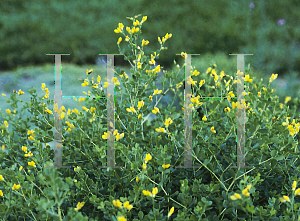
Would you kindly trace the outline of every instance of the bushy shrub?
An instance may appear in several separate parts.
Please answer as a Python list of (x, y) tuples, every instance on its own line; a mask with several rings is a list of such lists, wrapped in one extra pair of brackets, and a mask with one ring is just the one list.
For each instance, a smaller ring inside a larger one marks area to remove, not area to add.
[[(165, 109), (160, 107), (159, 102), (166, 92), (156, 88), (154, 83), (161, 67), (152, 68), (161, 51), (166, 49), (163, 44), (173, 36), (169, 33), (158, 39), (161, 47), (149, 56), (144, 54), (143, 50), (149, 42), (140, 37), (142, 25), (147, 19), (146, 15), (139, 21), (137, 16), (128, 19), (133, 22), (133, 27), (125, 27), (121, 22), (114, 32), (123, 34), (133, 54), (124, 54), (125, 58), (132, 66), (132, 79), (117, 67), (113, 80), (115, 87), (115, 134), (109, 134), (107, 130), (107, 114), (106, 99), (86, 100), (82, 111), (67, 109), (53, 105), (62, 122), (62, 163), (72, 168), (45, 168), (53, 164), (54, 152), (47, 143), (53, 141), (53, 133), (51, 129), (55, 127), (51, 107), (54, 103), (49, 97), (50, 92), (44, 83), (40, 88), (46, 92), (45, 96), (37, 97), (34, 87), (28, 91), (32, 96), (31, 101), (23, 105), (21, 113), (7, 109), (5, 115), (0, 112), (5, 121), (0, 126), (2, 151), (0, 151), (1, 172), (0, 179), (0, 216), (8, 220), (154, 220), (296, 220), (300, 215), (299, 189), (296, 185), (299, 181), (299, 117), (289, 105), (289, 98), (284, 104), (278, 102), (278, 97), (273, 97), (271, 84), (278, 76), (273, 74), (266, 85), (254, 77), (249, 75), (249, 66), (245, 73), (245, 91), (242, 103), (235, 102), (237, 79), (223, 72), (217, 73), (215, 64), (205, 70), (192, 69), (192, 76), (188, 82), (194, 85), (190, 109), (192, 113), (193, 165), (201, 168), (176, 168), (183, 164), (184, 144), (184, 107), (183, 93), (178, 91), (182, 84), (183, 76), (179, 76), (180, 65), (177, 72), (164, 72), (164, 83), (168, 85), (166, 89), (174, 92), (173, 103), (178, 98), (183, 109), (179, 114), (171, 104)], [(236, 117), (237, 109), (246, 109), (245, 148), (246, 165), (252, 169), (231, 168), (236, 162)], [(101, 77), (94, 79), (92, 70), (87, 70), (87, 77), (81, 85), (92, 89), (89, 95), (104, 96), (108, 81), (100, 88)], [(101, 169), (97, 167), (106, 165), (106, 143), (110, 135), (115, 137), (115, 164), (124, 168), (113, 168)], [(11, 108), (16, 109), (23, 93), (21, 90), (10, 95)], [(158, 116), (151, 123), (146, 124), (145, 119), (151, 114)], [(32, 114), (31, 118), (21, 119), (25, 110)], [(218, 97), (222, 95), (224, 99), (200, 99), (209, 96)], [(38, 127), (33, 130), (27, 126), (29, 121)], [(201, 119), (196, 113), (200, 107), (204, 115)], [(120, 53), (124, 52), (120, 47), (123, 39), (119, 37), (118, 42)], [(122, 92), (119, 86), (119, 79), (125, 87)], [(148, 108), (155, 102), (154, 108)], [(182, 52), (184, 58), (188, 55)], [(244, 74), (238, 70), (237, 74)]]

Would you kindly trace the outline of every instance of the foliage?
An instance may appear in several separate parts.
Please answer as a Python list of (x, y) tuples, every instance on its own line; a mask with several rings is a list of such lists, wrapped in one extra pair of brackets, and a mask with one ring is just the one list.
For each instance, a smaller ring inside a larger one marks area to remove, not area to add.
[[(176, 112), (173, 104), (176, 99), (180, 99), (180, 106), (184, 106), (183, 96), (179, 89), (182, 85), (180, 71), (185, 64), (175, 72), (164, 72), (164, 82), (167, 86), (167, 90), (158, 90), (155, 85), (161, 66), (153, 67), (162, 50), (168, 49), (163, 44), (174, 36), (168, 33), (159, 39), (160, 49), (148, 55), (142, 52), (149, 42), (141, 37), (141, 29), (148, 16), (139, 20), (137, 16), (128, 19), (134, 24), (125, 28), (121, 22), (114, 32), (124, 35), (124, 40), (120, 37), (117, 44), (120, 52), (133, 67), (131, 79), (123, 70), (115, 69), (116, 78), (112, 79), (115, 85), (115, 134), (115, 164), (124, 168), (98, 169), (106, 164), (107, 122), (106, 99), (86, 100), (82, 111), (66, 109), (55, 105), (54, 110), (62, 119), (62, 153), (63, 164), (72, 168), (44, 168), (53, 165), (54, 151), (46, 144), (54, 139), (51, 129), (55, 127), (52, 111), (47, 108), (54, 103), (49, 98), (49, 90), (43, 82), (41, 89), (47, 94), (38, 97), (34, 87), (27, 91), (32, 95), (31, 101), (23, 105), (21, 112), (6, 110), (6, 115), (0, 112), (5, 121), (0, 126), (3, 132), (0, 140), (3, 151), (0, 151), (0, 215), (3, 219), (48, 220), (183, 220), (294, 220), (300, 216), (299, 178), (299, 114), (294, 112), (295, 108), (289, 106), (290, 98), (280, 104), (277, 96), (272, 96), (271, 84), (278, 76), (273, 74), (267, 86), (250, 74), (250, 65), (245, 72), (245, 100), (241, 103), (234, 102), (237, 81), (234, 76), (223, 72), (217, 73), (215, 64), (199, 72), (193, 66), (191, 84), (195, 83), (191, 107), (193, 123), (193, 165), (201, 168), (175, 168), (183, 164), (184, 142), (184, 111)], [(246, 113), (245, 149), (246, 163), (253, 169), (229, 168), (236, 163), (236, 109), (245, 109)], [(87, 70), (87, 77), (82, 81), (82, 86), (92, 88), (88, 95), (105, 96), (99, 75), (94, 82), (93, 70)], [(159, 101), (168, 89), (174, 92), (174, 98), (167, 108), (161, 108)], [(12, 93), (9, 100), (12, 110), (16, 109), (24, 92), (20, 90)], [(126, 41), (132, 53), (127, 53), (119, 47)], [(158, 116), (150, 124), (146, 124), (145, 119), (151, 114)], [(227, 99), (201, 99), (201, 96), (222, 96)], [(206, 116), (200, 119), (195, 113), (200, 107)], [(32, 114), (31, 118), (21, 119), (26, 110)], [(34, 123), (38, 128), (32, 129), (27, 126), (29, 121)], [(125, 87), (121, 91), (119, 79)], [(19, 135), (17, 139), (13, 139), (15, 134)], [(186, 53), (180, 53), (185, 58)], [(294, 99), (294, 104), (300, 102)], [(148, 108), (154, 103), (154, 108)]]

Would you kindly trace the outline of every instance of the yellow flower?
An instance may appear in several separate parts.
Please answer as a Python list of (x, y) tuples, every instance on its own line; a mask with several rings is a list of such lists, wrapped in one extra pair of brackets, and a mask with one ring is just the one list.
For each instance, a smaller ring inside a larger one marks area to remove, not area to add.
[(174, 122), (170, 119), (172, 118), (169, 118), (165, 120), (165, 123), (166, 127), (167, 127)]
[(45, 86), (46, 87), (45, 83), (42, 83), (41, 89), (44, 90)]
[(187, 57), (187, 53), (185, 52), (181, 52), (181, 56), (184, 57), (185, 60)]
[(233, 91), (230, 91), (228, 95), (231, 97), (234, 97)]
[(116, 135), (116, 139), (117, 141), (122, 138), (124, 137), (124, 133), (120, 134), (122, 135), (118, 134)]
[(60, 120), (64, 119), (65, 115), (65, 114), (66, 113), (62, 112), (59, 118), (59, 120)]
[(32, 141), (36, 140), (35, 139), (34, 137), (30, 136), (27, 138)]
[(243, 72), (242, 72), (239, 70), (238, 69), (237, 75), (243, 75)]
[(172, 34), (168, 34), (168, 32), (165, 36), (165, 39), (168, 39), (172, 37)]
[(138, 119), (142, 118), (142, 115), (140, 113), (138, 116)]
[[(226, 84), (226, 88), (228, 86), (231, 80), (229, 80)], [(226, 82), (225, 79), (224, 82)]]
[(141, 109), (144, 105), (144, 101), (139, 101), (138, 104), (138, 108)]
[(153, 70), (157, 73), (161, 72), (160, 71), (160, 65), (159, 65)]
[(24, 155), (26, 157), (32, 156), (31, 157), (34, 155), (31, 153), (31, 150), (29, 153)]
[(22, 165), (19, 169), (20, 172), (23, 168), (23, 167)]
[(26, 154), (27, 152), (27, 147), (23, 146), (22, 145), (22, 149)]
[(137, 176), (136, 178), (136, 182), (138, 182), (140, 180)]
[(285, 104), (291, 100), (291, 96), (290, 98), (289, 96), (285, 98)]
[(133, 27), (132, 29), (132, 33), (135, 33), (139, 31), (139, 28), (137, 28)]
[(237, 102), (232, 102), (232, 107), (234, 110), (237, 106)]
[(35, 163), (33, 162), (35, 161), (28, 162), (28, 165), (31, 166), (36, 167)]
[(21, 90), (20, 88), (18, 94), (21, 95), (25, 93), (21, 91)]
[(87, 72), (87, 75), (91, 74), (93, 71), (93, 69), (88, 70), (88, 68), (86, 72)]
[(161, 40), (160, 36), (159, 38), (158, 36), (158, 40), (160, 44), (162, 43)]
[(261, 92), (258, 92), (258, 97), (261, 97)]
[(30, 135), (34, 133), (34, 131), (32, 130), (30, 131), (28, 131), (28, 135)]
[(3, 197), (3, 193), (1, 189), (0, 192), (0, 196)]
[(143, 16), (142, 21), (143, 22), (145, 22), (147, 20), (147, 16)]
[(83, 109), (87, 112), (90, 110), (85, 107), (83, 105), (82, 108)]
[(211, 74), (211, 78), (212, 77), (216, 75), (216, 72), (214, 68), (211, 72), (212, 72)]
[(77, 114), (78, 114), (78, 110), (75, 108), (71, 111), (73, 112)]
[(78, 202), (77, 207), (76, 205), (75, 211), (78, 211), (79, 210), (84, 206), (85, 202)]
[(152, 102), (152, 96), (150, 95), (149, 97)]
[(131, 107), (126, 109), (128, 112), (132, 112), (132, 113), (137, 111), (133, 108), (135, 107)]
[(157, 133), (158, 132), (162, 132), (166, 133), (166, 132), (165, 128), (158, 127), (160, 128), (156, 128)]
[(129, 204), (129, 201), (126, 201), (123, 206), (130, 211), (133, 207), (133, 206)]
[(124, 25), (121, 23), (119, 23), (118, 26), (119, 29), (123, 29)]
[(204, 79), (200, 81), (200, 84), (199, 82), (200, 87), (205, 83), (205, 79)]
[(9, 114), (11, 114), (11, 111), (8, 109), (6, 109), (6, 113)]
[(242, 193), (244, 196), (249, 197), (250, 195), (250, 193), (249, 193), (247, 188), (243, 190)]
[(161, 166), (165, 169), (170, 167), (170, 164), (165, 165), (164, 163), (163, 165)]
[(127, 32), (130, 34), (131, 34), (131, 30), (130, 27), (126, 27)]
[(236, 104), (238, 109), (244, 109), (246, 107), (244, 101), (243, 103), (243, 99), (241, 103), (238, 101)]
[(158, 188), (156, 187), (154, 188), (153, 188), (152, 192), (152, 196), (155, 197), (155, 196), (158, 192)]
[(203, 121), (207, 121), (207, 119), (205, 115), (202, 119)]
[(145, 164), (146, 163), (152, 159), (152, 158), (151, 154), (146, 154), (146, 156), (144, 160), (145, 160)]
[(120, 202), (120, 200), (115, 201), (117, 200), (113, 200), (113, 205), (116, 207), (122, 208), (122, 202)]
[(50, 98), (49, 97), (49, 95), (47, 94), (43, 97), (46, 99)]
[(216, 130), (215, 132), (214, 127), (211, 127), (211, 132), (216, 133)]
[(223, 70), (222, 72), (221, 70), (220, 75), (220, 76), (222, 80), (225, 75), (226, 77), (226, 75)]
[(297, 181), (294, 181), (292, 187), (293, 190), (295, 190), (297, 185)]
[(206, 72), (206, 74), (210, 73), (212, 69), (213, 68), (209, 67)]
[(231, 200), (241, 199), (241, 196), (238, 194), (236, 193), (232, 196), (230, 196)]
[(281, 203), (282, 202), (286, 202), (286, 201), (290, 202), (290, 201), (289, 197), (284, 195), (283, 198), (280, 198)]
[(107, 135), (107, 132), (104, 132), (104, 135), (102, 135), (103, 140), (104, 139), (108, 139), (109, 137), (109, 130)]
[(47, 109), (44, 111), (50, 114), (53, 114), (51, 110)]
[(145, 191), (147, 190), (143, 190), (143, 194), (147, 196), (147, 195), (150, 196), (151, 196), (151, 192), (149, 190)]
[(61, 111), (64, 111), (65, 113), (66, 110), (64, 106), (61, 106), (60, 110), (61, 108)]
[(172, 207), (169, 212), (168, 214), (168, 218), (172, 215), (174, 211), (174, 207)]
[(156, 89), (153, 94), (154, 95), (159, 94), (163, 91), (161, 90), (160, 90)]
[(187, 83), (191, 85), (191, 84), (195, 85), (196, 82), (197, 84), (197, 81), (193, 81), (193, 80), (190, 76), (187, 82)]
[(143, 169), (145, 170), (147, 166), (144, 162), (143, 165)]
[(245, 81), (248, 82), (246, 81), (251, 82), (254, 80), (252, 79), (250, 79), (249, 75), (245, 75)]
[(94, 112), (96, 109), (97, 108), (91, 107), (91, 112)]
[(300, 195), (300, 188), (298, 188), (297, 190), (296, 188), (295, 195)]
[(118, 44), (122, 41), (122, 37), (119, 37), (117, 44)]
[(84, 83), (80, 84), (84, 87), (86, 86), (89, 85), (89, 82), (86, 80), (85, 79)]
[(118, 216), (117, 219), (119, 221), (127, 221), (127, 219), (123, 216)]
[(142, 46), (148, 45), (149, 43), (149, 41), (147, 39), (146, 42), (143, 38), (142, 42)]
[(134, 23), (133, 21), (133, 25), (135, 26), (139, 25), (139, 21), (137, 19)]
[(3, 96), (5, 97), (6, 96), (3, 92), (2, 95)]
[(76, 172), (78, 172), (80, 168), (79, 167), (78, 165), (76, 169), (75, 167), (74, 170)]
[(273, 73), (269, 80), (269, 83), (273, 82), (277, 77), (279, 75), (277, 74), (274, 75)]
[[(2, 145), (2, 150), (5, 150), (5, 145)], [(3, 131), (2, 129), (2, 133), (3, 135)]]
[(156, 107), (153, 108), (155, 109), (151, 111), (155, 114), (159, 112), (159, 109)]
[(230, 108), (228, 107), (223, 110), (226, 112), (230, 111)]
[(97, 82), (100, 83), (101, 79), (101, 78), (98, 74), (97, 78)]
[(122, 32), (120, 28), (118, 28), (113, 31), (116, 33), (121, 33)]
[(12, 190), (18, 190), (20, 187), (20, 185), (18, 185), (14, 184), (12, 188)]
[(0, 180), (4, 180), (3, 175), (0, 175)]

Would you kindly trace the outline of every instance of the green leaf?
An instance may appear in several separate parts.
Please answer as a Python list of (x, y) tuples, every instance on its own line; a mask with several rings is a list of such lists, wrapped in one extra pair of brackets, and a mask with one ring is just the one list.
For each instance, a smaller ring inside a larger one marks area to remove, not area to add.
[(269, 131), (269, 129), (265, 128), (261, 128), (263, 129), (260, 129), (256, 132), (261, 133), (268, 133)]
[(273, 137), (269, 140), (272, 142), (278, 144), (280, 143), (280, 141), (277, 137)]
[(141, 221), (144, 217), (144, 213), (141, 211), (139, 211), (138, 215)]
[(254, 206), (255, 205), (249, 206), (247, 203), (246, 208), (249, 212), (254, 214), (255, 213)]
[(276, 154), (276, 150), (272, 150), (271, 152), (271, 156), (274, 157)]
[(284, 158), (284, 156), (278, 156), (273, 159), (276, 159), (277, 161), (285, 159)]

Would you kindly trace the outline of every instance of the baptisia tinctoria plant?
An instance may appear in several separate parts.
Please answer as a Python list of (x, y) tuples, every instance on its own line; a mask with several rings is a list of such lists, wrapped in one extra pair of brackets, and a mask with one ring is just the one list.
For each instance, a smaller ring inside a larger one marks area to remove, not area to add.
[[(139, 19), (138, 15), (130, 19), (131, 25), (120, 23), (114, 32), (119, 35), (117, 43), (120, 51), (131, 66), (131, 74), (116, 68), (113, 80), (115, 91), (115, 122), (113, 134), (108, 133), (106, 99), (88, 100), (82, 97), (79, 102), (84, 102), (80, 109), (68, 110), (63, 106), (59, 107), (50, 98), (50, 92), (43, 82), (41, 88), (46, 94), (38, 98), (34, 87), (28, 91), (32, 96), (31, 101), (23, 105), (21, 111), (16, 111), (20, 97), (24, 92), (13, 92), (7, 102), (11, 104), (11, 109), (7, 109), (6, 114), (0, 113), (4, 119), (0, 127), (1, 131), (0, 216), (7, 220), (13, 219), (42, 220), (228, 220), (295, 220), (299, 218), (300, 190), (297, 186), (299, 179), (299, 117), (291, 103), (298, 104), (298, 100), (289, 98), (283, 104), (278, 102), (278, 96), (271, 96), (274, 91), (270, 85), (279, 76), (272, 74), (268, 85), (264, 85), (252, 73), (249, 65), (245, 73), (241, 71), (226, 73), (215, 64), (208, 64), (207, 70), (198, 70), (192, 66), (192, 75), (186, 82), (192, 86), (191, 100), (192, 122), (193, 165), (199, 168), (176, 168), (184, 162), (184, 92), (182, 87), (184, 80), (183, 66), (178, 65), (170, 71), (163, 70), (162, 89), (156, 88), (157, 75), (164, 68), (155, 65), (161, 51), (167, 49), (165, 45), (173, 35), (167, 32), (164, 37), (157, 37), (160, 49), (148, 55), (144, 53), (144, 48), (155, 43), (141, 37), (142, 27), (147, 20), (147, 15)], [(236, 123), (237, 109), (245, 109), (245, 164), (253, 168), (231, 168), (236, 162)], [(53, 111), (59, 114), (63, 126), (62, 133), (62, 163), (72, 168), (44, 168), (53, 164), (54, 150), (47, 144), (53, 140), (54, 119)], [(89, 90), (83, 94), (106, 98), (105, 89), (110, 85), (106, 78), (103, 88), (99, 74), (94, 81), (94, 70), (90, 69), (82, 83), (83, 87)], [(98, 168), (106, 165), (106, 144), (110, 136), (114, 136), (115, 164), (123, 168)], [(237, 101), (237, 75), (243, 75), (245, 87), (244, 98), (241, 102)], [(175, 94), (166, 109), (159, 103), (169, 90)], [(172, 106), (177, 98), (183, 110), (178, 111)], [(21, 119), (26, 109), (32, 114), (31, 118)], [(122, 48), (127, 43), (132, 53), (126, 53)], [(151, 122), (147, 121), (150, 115), (156, 116)], [(182, 51), (181, 55), (185, 61), (187, 54)], [(203, 99), (210, 96), (223, 99)], [(33, 123), (37, 128), (33, 129), (29, 122)], [(198, 112), (204, 115), (199, 117)]]

